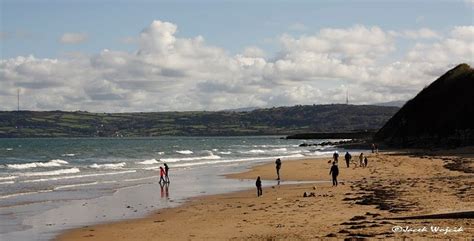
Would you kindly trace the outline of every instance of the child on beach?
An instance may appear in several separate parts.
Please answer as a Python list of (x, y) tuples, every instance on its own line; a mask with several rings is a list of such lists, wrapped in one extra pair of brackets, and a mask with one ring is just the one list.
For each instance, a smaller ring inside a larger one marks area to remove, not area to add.
[(368, 159), (366, 156), (364, 159), (364, 167), (367, 167), (368, 163)]
[(333, 156), (334, 162), (338, 163), (338, 159), (339, 155), (337, 151), (335, 152), (334, 152)]
[(360, 167), (363, 167), (363, 160), (364, 156), (362, 152), (359, 157), (360, 165)]
[(257, 193), (257, 197), (260, 197), (262, 194), (263, 196), (262, 185), (261, 181), (260, 176), (258, 176), (256, 181)]
[(166, 182), (164, 178), (165, 174), (165, 169), (164, 171), (163, 167), (160, 166), (160, 178), (159, 182), (161, 185), (162, 181), (164, 183)]

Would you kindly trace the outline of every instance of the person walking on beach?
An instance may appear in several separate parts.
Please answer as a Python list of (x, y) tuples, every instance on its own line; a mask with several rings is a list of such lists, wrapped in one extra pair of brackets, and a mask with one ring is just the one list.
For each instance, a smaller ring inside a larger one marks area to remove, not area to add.
[(368, 164), (368, 160), (367, 155), (364, 159), (364, 167), (367, 167)]
[(164, 162), (165, 175), (165, 179), (167, 183), (170, 183), (169, 176), (169, 168), (167, 164), (165, 163)]
[(346, 152), (345, 157), (345, 159), (346, 163), (348, 169), (349, 167), (352, 156), (348, 153), (350, 152)]
[(334, 162), (338, 163), (338, 159), (339, 155), (337, 151), (335, 151), (333, 155)]
[(280, 180), (280, 171), (282, 163), (281, 164), (281, 159), (279, 158), (277, 158), (275, 162), (276, 166), (277, 180)]
[(338, 184), (337, 179), (338, 173), (339, 175), (339, 170), (337, 165), (336, 162), (333, 162), (330, 170), (329, 175), (332, 175), (332, 180), (333, 186), (337, 186)]
[(162, 181), (164, 183), (166, 182), (164, 178), (165, 174), (165, 169), (164, 171), (163, 167), (160, 166), (160, 178), (159, 182), (161, 185)]
[(375, 145), (373, 142), (371, 146), (372, 153), (375, 153)]
[(260, 176), (258, 176), (256, 181), (257, 193), (257, 197), (260, 197), (262, 194), (263, 196), (262, 185), (261, 181)]
[(359, 157), (360, 165), (360, 167), (363, 167), (363, 160), (364, 156), (362, 152)]

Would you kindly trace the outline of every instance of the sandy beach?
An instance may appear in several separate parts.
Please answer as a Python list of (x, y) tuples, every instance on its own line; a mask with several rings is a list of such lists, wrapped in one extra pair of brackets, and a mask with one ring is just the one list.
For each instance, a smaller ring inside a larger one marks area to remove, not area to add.
[[(264, 180), (263, 196), (257, 198), (255, 186), (250, 186), (249, 190), (229, 194), (206, 196), (195, 198), (176, 208), (164, 209), (144, 218), (84, 227), (68, 231), (58, 236), (56, 240), (189, 240), (295, 239), (317, 239), (326, 238), (343, 239), (349, 237), (383, 238), (444, 239), (462, 239), (471, 240), (474, 236), (471, 212), (470, 218), (445, 218), (395, 219), (423, 215), (439, 214), (474, 210), (474, 160), (472, 148), (465, 148), (460, 150), (428, 153), (415, 151), (410, 153), (390, 152), (369, 155), (369, 166), (365, 168), (351, 166), (347, 168), (342, 157), (339, 162), (340, 173), (339, 177), (340, 185), (334, 188), (330, 182), (328, 158), (283, 161), (281, 173), (282, 180), (305, 181), (329, 181), (288, 185), (278, 185), (275, 174), (275, 168), (273, 163), (257, 166), (245, 172), (226, 176), (235, 179), (254, 179), (259, 175)], [(303, 192), (314, 192), (315, 197), (303, 197)], [(358, 160), (356, 153), (352, 153), (354, 159)]]

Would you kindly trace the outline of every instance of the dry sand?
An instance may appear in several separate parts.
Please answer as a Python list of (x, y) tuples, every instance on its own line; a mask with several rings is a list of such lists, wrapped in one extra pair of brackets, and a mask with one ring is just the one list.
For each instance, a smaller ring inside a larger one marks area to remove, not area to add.
[[(274, 163), (258, 166), (244, 173), (228, 175), (232, 178), (246, 178), (255, 179), (259, 174), (265, 183), (274, 185), (264, 188), (262, 197), (257, 198), (255, 188), (248, 191), (196, 198), (177, 208), (162, 210), (146, 218), (99, 225), (72, 230), (59, 236), (57, 240), (114, 240), (231, 240), (254, 239), (332, 239), (342, 239), (350, 237), (427, 239), (462, 239), (471, 240), (474, 236), (472, 219), (427, 219), (395, 220), (391, 218), (418, 215), (444, 213), (458, 211), (474, 210), (474, 159), (472, 149), (464, 149), (453, 153), (409, 154), (385, 153), (369, 156), (369, 166), (365, 168), (346, 168), (344, 162), (339, 160), (340, 172), (339, 180), (345, 183), (333, 188), (331, 183), (284, 185), (276, 186)], [(328, 158), (311, 160), (283, 161), (281, 175), (283, 180), (330, 180)], [(427, 228), (426, 232), (393, 233), (392, 228), (396, 226), (415, 228)], [(462, 227), (463, 231), (445, 234), (431, 231), (430, 227), (457, 228)], [(303, 192), (314, 192), (316, 197), (303, 197)]]

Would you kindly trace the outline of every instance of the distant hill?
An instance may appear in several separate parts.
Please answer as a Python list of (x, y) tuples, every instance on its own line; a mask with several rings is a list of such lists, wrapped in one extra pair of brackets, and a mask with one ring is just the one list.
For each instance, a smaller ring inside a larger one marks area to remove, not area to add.
[(375, 135), (375, 140), (385, 142), (392, 145), (409, 147), (414, 146), (449, 146), (470, 145), (474, 144), (474, 71), (468, 64), (462, 64), (450, 70), (424, 89), (414, 98), (406, 103)]
[(258, 107), (242, 107), (244, 108), (228, 109), (222, 110), (220, 111), (229, 112), (249, 112), (257, 109), (261, 109)]
[(407, 102), (405, 101), (400, 100), (398, 101), (394, 101), (378, 103), (373, 104), (373, 105), (380, 106), (392, 106), (401, 107)]
[(230, 112), (226, 111), (212, 112), (203, 111), (187, 112), (116, 113), (99, 113), (54, 111), (40, 112), (28, 111), (12, 112), (0, 111), (0, 137), (113, 137), (120, 136), (139, 137), (168, 135), (179, 136), (249, 135), (268, 135), (272, 134), (281, 135), (309, 132), (348, 132), (356, 130), (374, 130), (379, 128), (400, 108), (394, 107), (388, 107), (361, 105), (308, 105), (304, 106), (283, 107), (253, 110), (249, 112)]

